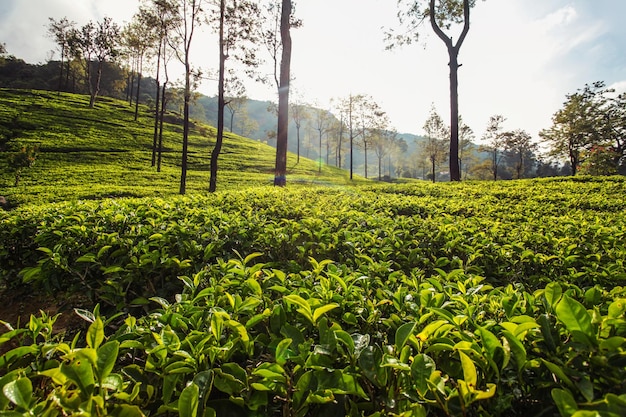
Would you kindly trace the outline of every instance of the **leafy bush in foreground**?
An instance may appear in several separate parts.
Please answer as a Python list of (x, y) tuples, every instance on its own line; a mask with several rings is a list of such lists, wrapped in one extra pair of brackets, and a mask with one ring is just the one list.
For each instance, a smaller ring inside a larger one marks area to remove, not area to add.
[(160, 306), (141, 318), (127, 316), (120, 328), (105, 337), (105, 320), (97, 313), (80, 312), (92, 322), (83, 341), (77, 336), (70, 344), (50, 340), (50, 319), (32, 317), (28, 328), (5, 333), (3, 341), (18, 338), (37, 341), (11, 350), (0, 358), (4, 398), (0, 407), (42, 415), (55, 412), (124, 415), (197, 415), (184, 408), (193, 404), (201, 416), (229, 412), (233, 415), (413, 415), (521, 415), (546, 411), (571, 415), (577, 409), (618, 416), (626, 412), (626, 336), (626, 291), (621, 287), (608, 291), (595, 286), (584, 291), (577, 286), (553, 283), (532, 293), (510, 285), (494, 288), (480, 277), (457, 270), (426, 278), (393, 273), (385, 282), (342, 269), (333, 263), (310, 260), (310, 269), (288, 274), (262, 263), (250, 264), (256, 253), (243, 260), (235, 259), (206, 268), (193, 276), (183, 276), (184, 290), (173, 303), (158, 297), (151, 299)]
[[(5, 414), (194, 415), (366, 415), (593, 415), (620, 416), (626, 412), (626, 312), (623, 179), (615, 178), (602, 181), (575, 182), (547, 181), (487, 184), (375, 186), (346, 189), (256, 190), (202, 197), (84, 202), (21, 210), (1, 219), (0, 254), (6, 286), (88, 292), (101, 305), (92, 312), (79, 311), (91, 324), (85, 335), (76, 335), (71, 342), (51, 333), (54, 317), (32, 317), (27, 327), (0, 335), (0, 348), (17, 345), (0, 356), (0, 408)], [(139, 304), (147, 313), (140, 316), (132, 313)]]

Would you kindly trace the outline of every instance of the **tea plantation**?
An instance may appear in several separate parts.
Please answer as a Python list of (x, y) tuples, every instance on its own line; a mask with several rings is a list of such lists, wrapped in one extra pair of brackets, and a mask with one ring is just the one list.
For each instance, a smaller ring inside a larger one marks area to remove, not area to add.
[[(0, 211), (0, 281), (4, 298), (23, 294), (62, 295), (82, 302), (59, 316), (42, 312), (17, 325), (0, 318), (0, 416), (436, 416), (626, 416), (626, 179), (581, 177), (507, 182), (378, 184), (301, 186), (280, 189), (264, 186), (233, 187), (211, 195), (200, 193), (132, 198), (77, 199), (34, 205), (29, 197), (13, 211)], [(81, 317), (85, 325), (60, 331), (56, 325), (67, 314)]]

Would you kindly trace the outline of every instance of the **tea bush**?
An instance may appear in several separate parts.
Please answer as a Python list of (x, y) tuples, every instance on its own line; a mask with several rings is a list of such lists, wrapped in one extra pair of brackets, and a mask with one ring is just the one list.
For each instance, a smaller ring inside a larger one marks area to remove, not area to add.
[[(52, 335), (53, 316), (33, 316), (24, 329), (12, 329), (0, 336), (0, 343), (19, 345), (0, 356), (0, 413), (7, 415), (209, 415), (288, 416), (345, 415), (357, 416), (504, 415), (620, 416), (626, 414), (626, 271), (624, 179), (616, 178), (580, 181), (543, 180), (495, 183), (371, 185), (354, 187), (262, 188), (205, 196), (87, 201), (21, 208), (0, 218), (0, 260), (5, 287), (87, 293), (97, 308), (77, 312), (90, 323), (85, 335)], [(144, 306), (142, 315), (132, 306)]]

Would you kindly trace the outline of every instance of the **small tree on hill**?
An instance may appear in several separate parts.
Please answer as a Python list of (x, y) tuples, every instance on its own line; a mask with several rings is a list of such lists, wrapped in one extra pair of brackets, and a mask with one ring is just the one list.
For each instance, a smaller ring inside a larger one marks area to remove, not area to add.
[(9, 166), (14, 170), (15, 175), (15, 179), (14, 186), (17, 187), (21, 178), (21, 175), (24, 168), (29, 168), (33, 166), (36, 160), (38, 152), (38, 146), (34, 146), (26, 145), (21, 148), (19, 152), (12, 154), (8, 159)]
[(504, 154), (505, 137), (506, 137), (502, 129), (502, 124), (506, 119), (501, 115), (494, 115), (489, 118), (486, 130), (482, 138), (485, 143), (480, 148), (481, 151), (490, 153), (491, 156), (490, 161), (490, 167), (489, 169), (495, 182), (498, 178), (498, 173), (500, 164)]
[(138, 117), (140, 96), (144, 62), (147, 55), (158, 40), (159, 39), (154, 17), (147, 9), (140, 9), (139, 13), (135, 14), (131, 23), (127, 24), (122, 31), (122, 43), (134, 62), (137, 75), (137, 79), (134, 120), (137, 121)]
[(447, 153), (446, 139), (449, 134), (449, 129), (445, 124), (443, 120), (434, 107), (432, 106), (429, 117), (426, 121), (423, 127), (426, 135), (426, 139), (423, 143), (423, 151), (430, 162), (431, 168), (431, 177), (433, 184), (436, 180), (436, 167), (445, 160)]
[(514, 166), (516, 175), (516, 179), (521, 179), (528, 168), (528, 162), (531, 156), (538, 148), (537, 144), (532, 142), (532, 136), (523, 130), (518, 129), (511, 132), (507, 132), (504, 136), (504, 145), (505, 149), (511, 156), (514, 161)]
[(82, 27), (78, 30), (74, 29), (70, 31), (69, 38), (69, 46), (73, 56), (81, 61), (85, 70), (87, 86), (90, 94), (90, 100), (89, 107), (93, 108), (100, 90), (100, 85), (104, 63), (114, 59), (119, 55), (118, 44), (120, 30), (118, 25), (109, 17), (105, 17), (102, 21), (96, 23), (90, 22)]
[(49, 17), (48, 32), (48, 36), (52, 38), (57, 44), (60, 54), (59, 77), (58, 89), (60, 92), (63, 88), (64, 72), (64, 66), (67, 61), (67, 66), (65, 74), (65, 87), (66, 89), (69, 78), (70, 64), (70, 46), (69, 42), (70, 38), (70, 34), (76, 23), (72, 21), (70, 21), (65, 17), (58, 20)]
[(550, 128), (540, 131), (540, 137), (549, 145), (551, 156), (559, 158), (567, 158), (571, 167), (571, 175), (575, 175), (587, 156), (598, 157), (597, 150), (602, 148), (607, 149), (612, 148), (613, 162), (615, 169), (619, 168), (623, 162), (626, 155), (626, 104), (626, 94), (615, 96), (615, 90), (605, 88), (604, 82), (596, 82), (568, 95), (562, 109), (558, 110), (552, 117), (553, 124)]

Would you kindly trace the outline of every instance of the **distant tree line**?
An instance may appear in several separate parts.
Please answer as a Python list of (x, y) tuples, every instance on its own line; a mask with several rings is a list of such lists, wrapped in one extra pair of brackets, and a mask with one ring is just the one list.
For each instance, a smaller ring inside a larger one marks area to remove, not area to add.
[[(540, 134), (544, 149), (523, 129), (504, 130), (504, 116), (496, 115), (490, 118), (484, 135), (476, 146), (473, 130), (463, 122), (458, 106), (458, 53), (469, 28), (470, 9), (476, 5), (474, 0), (403, 0), (398, 2), (400, 23), (410, 29), (398, 35), (392, 31), (387, 34), (388, 47), (414, 42), (419, 37), (423, 22), (427, 22), (449, 51), (451, 123), (446, 124), (433, 108), (423, 128), (426, 136), (415, 143), (407, 142), (391, 125), (386, 113), (370, 96), (358, 93), (339, 98), (327, 108), (318, 108), (289, 95), (291, 80), (289, 73), (291, 41), (289, 30), (302, 24), (294, 15), (294, 3), (289, 0), (238, 1), (226, 0), (143, 0), (132, 21), (121, 28), (109, 18), (79, 26), (65, 18), (49, 20), (48, 34), (56, 43), (59, 60), (33, 66), (7, 53), (5, 44), (0, 48), (0, 87), (37, 88), (89, 94), (92, 107), (100, 94), (124, 99), (135, 106), (135, 120), (138, 116), (138, 103), (143, 100), (153, 108), (155, 121), (152, 164), (160, 171), (163, 117), (166, 109), (177, 108), (184, 118), (180, 192), (185, 194), (188, 125), (190, 117), (203, 116), (217, 125), (217, 137), (211, 156), (210, 192), (216, 189), (217, 165), (225, 130), (234, 131), (237, 125), (242, 135), (252, 133), (276, 147), (275, 184), (284, 186), (286, 150), (318, 159), (320, 172), (324, 163), (348, 169), (351, 180), (356, 170), (367, 178), (413, 177), (432, 180), (491, 179), (495, 180), (578, 173), (597, 175), (624, 173), (626, 147), (624, 137), (625, 99), (599, 82), (568, 96), (563, 108), (553, 116), (553, 126)], [(208, 25), (219, 37), (217, 52), (219, 58), (217, 99), (212, 110), (195, 103), (198, 82), (204, 75), (192, 62), (192, 45), (195, 31), (199, 25)], [(246, 114), (247, 97), (241, 74), (276, 86), (278, 102), (267, 107), (275, 117), (273, 127), (262, 127), (258, 119), (251, 121)], [(174, 58), (185, 67), (183, 83), (174, 87), (170, 81), (167, 65)], [(274, 69), (271, 75), (263, 75), (256, 70), (263, 61), (258, 48), (263, 47)], [(443, 33), (453, 24), (462, 24), (461, 36), (455, 43)], [(143, 74), (145, 67), (152, 71), (152, 77)], [(239, 70), (227, 63), (237, 61)], [(373, 165), (377, 173), (371, 176)]]

